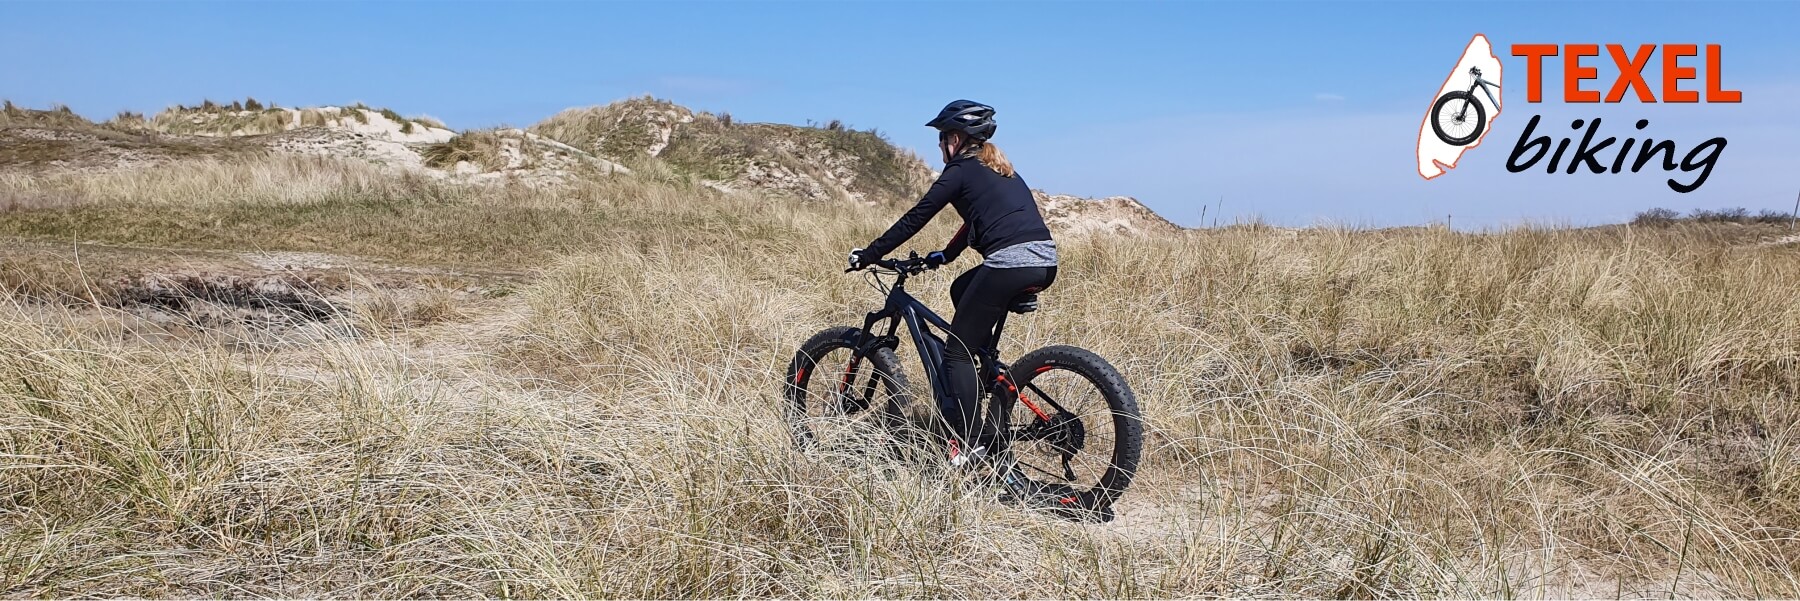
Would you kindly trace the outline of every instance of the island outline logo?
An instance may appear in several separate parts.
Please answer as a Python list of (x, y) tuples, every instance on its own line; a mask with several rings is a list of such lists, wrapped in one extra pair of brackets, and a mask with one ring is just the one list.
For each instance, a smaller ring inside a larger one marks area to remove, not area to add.
[(1416, 153), (1419, 176), (1430, 181), (1455, 168), (1464, 153), (1479, 146), (1493, 130), (1492, 124), (1503, 110), (1502, 83), (1504, 67), (1486, 34), (1476, 33), (1471, 38), (1462, 54), (1428, 103), (1426, 113), (1421, 121)]

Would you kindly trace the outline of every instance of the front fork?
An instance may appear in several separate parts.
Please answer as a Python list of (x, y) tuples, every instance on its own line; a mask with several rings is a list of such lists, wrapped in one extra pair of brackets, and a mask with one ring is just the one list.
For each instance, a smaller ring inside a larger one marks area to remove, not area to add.
[(835, 391), (845, 414), (851, 414), (867, 409), (878, 384), (879, 374), (873, 373), (863, 387), (860, 395), (851, 395), (856, 373), (866, 357), (876, 349), (883, 347), (896, 350), (899, 342), (894, 335), (897, 325), (890, 321), (886, 334), (879, 335), (873, 334), (875, 323), (883, 318), (883, 312), (869, 313), (863, 328), (855, 338), (845, 341), (851, 345), (852, 352)]

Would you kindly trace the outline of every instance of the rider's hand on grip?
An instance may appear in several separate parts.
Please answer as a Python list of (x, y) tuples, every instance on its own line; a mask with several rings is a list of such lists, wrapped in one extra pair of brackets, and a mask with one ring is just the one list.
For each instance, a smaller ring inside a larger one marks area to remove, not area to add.
[(848, 253), (848, 267), (845, 272), (856, 271), (867, 267), (870, 263), (865, 256), (865, 250), (862, 248), (855, 248)]
[(931, 267), (936, 267), (946, 264), (948, 260), (944, 252), (940, 251), (932, 251), (925, 256), (925, 264)]

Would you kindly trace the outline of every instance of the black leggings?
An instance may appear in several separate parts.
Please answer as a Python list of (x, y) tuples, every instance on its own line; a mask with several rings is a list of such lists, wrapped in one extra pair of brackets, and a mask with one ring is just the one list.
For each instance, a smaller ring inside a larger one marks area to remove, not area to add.
[(993, 268), (978, 266), (956, 278), (951, 286), (951, 296), (956, 310), (950, 327), (951, 339), (947, 341), (944, 360), (944, 371), (953, 397), (952, 402), (940, 407), (956, 438), (971, 446), (987, 442), (970, 440), (973, 433), (992, 434), (978, 429), (981, 425), (981, 417), (977, 409), (981, 386), (972, 358), (979, 350), (998, 342), (991, 340), (994, 328), (1013, 300), (1022, 295), (1046, 289), (1053, 283), (1056, 275), (1056, 267)]

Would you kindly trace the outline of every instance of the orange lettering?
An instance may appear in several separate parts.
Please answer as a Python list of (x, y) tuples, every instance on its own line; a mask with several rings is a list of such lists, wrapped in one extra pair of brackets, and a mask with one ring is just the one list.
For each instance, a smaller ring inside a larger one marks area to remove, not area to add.
[(1679, 90), (1679, 84), (1681, 80), (1695, 79), (1696, 71), (1693, 67), (1681, 67), (1678, 62), (1679, 58), (1685, 56), (1696, 56), (1698, 52), (1696, 44), (1669, 44), (1664, 46), (1664, 52), (1662, 69), (1663, 89), (1662, 96), (1665, 102), (1680, 103), (1694, 103), (1699, 101), (1699, 93), (1691, 90)]
[(1553, 44), (1514, 44), (1511, 51), (1512, 55), (1526, 57), (1527, 95), (1527, 102), (1538, 103), (1542, 101), (1542, 71), (1541, 64), (1544, 57), (1558, 55), (1558, 46)]
[(1597, 56), (1599, 52), (1598, 46), (1593, 44), (1566, 44), (1567, 53), (1564, 57), (1565, 103), (1594, 103), (1600, 100), (1600, 92), (1580, 89), (1580, 81), (1597, 79), (1597, 69), (1593, 67), (1584, 67), (1580, 65), (1580, 58), (1584, 56)]
[(1717, 44), (1709, 44), (1706, 48), (1707, 68), (1707, 85), (1706, 102), (1739, 103), (1742, 99), (1742, 91), (1728, 90), (1722, 89), (1721, 59), (1721, 46)]
[(1605, 98), (1605, 103), (1620, 103), (1628, 87), (1635, 91), (1640, 102), (1655, 103), (1656, 99), (1652, 91), (1642, 75), (1642, 71), (1655, 51), (1655, 45), (1641, 45), (1634, 58), (1628, 58), (1622, 46), (1617, 44), (1608, 44), (1607, 47), (1614, 61), (1620, 69), (1619, 77)]

